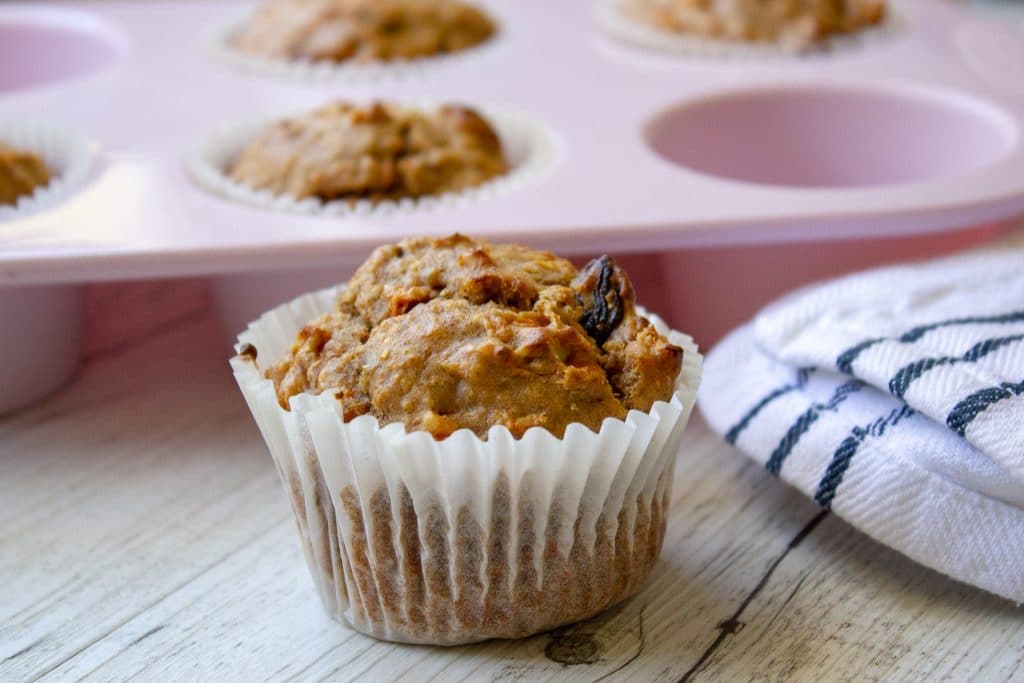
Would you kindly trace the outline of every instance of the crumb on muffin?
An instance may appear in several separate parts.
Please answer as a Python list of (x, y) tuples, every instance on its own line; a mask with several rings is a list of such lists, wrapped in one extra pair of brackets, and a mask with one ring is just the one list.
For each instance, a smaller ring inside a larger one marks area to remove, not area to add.
[(13, 148), (0, 142), (0, 204), (9, 205), (15, 205), (20, 197), (33, 194), (36, 188), (47, 185), (51, 179), (51, 172), (45, 163), (40, 157), (33, 153)]
[(294, 394), (332, 391), (341, 403), (346, 421), (368, 413), (384, 424), (402, 422), (408, 431), (424, 430), (441, 439), (464, 427), (485, 438), (490, 426), (505, 425), (517, 438), (532, 426), (544, 427), (560, 438), (569, 424), (578, 422), (597, 432), (604, 418), (624, 418), (630, 409), (648, 412), (656, 401), (670, 400), (681, 367), (682, 349), (670, 343), (636, 310), (632, 286), (626, 274), (606, 255), (579, 271), (566, 259), (518, 245), (494, 245), (460, 235), (440, 239), (420, 238), (378, 248), (358, 270), (340, 295), (335, 309), (303, 327), (289, 354), (267, 371), (283, 408)]
[(879, 24), (886, 15), (885, 0), (624, 0), (623, 10), (628, 17), (660, 30), (703, 38), (753, 43), (775, 43), (788, 48), (806, 49), (833, 35), (852, 33), (863, 28)]
[(480, 44), (490, 38), (496, 31), (493, 21), (483, 12), (471, 5), (451, 0), (270, 0), (256, 11), (230, 39), (235, 48), (245, 52), (278, 59), (342, 62), (346, 61), (365, 62), (410, 59), (458, 51)]
[(508, 171), (500, 138), (490, 124), (472, 108), (448, 104), (433, 110), (422, 110), (379, 102), (366, 105), (337, 102), (303, 115), (274, 123), (243, 151), (230, 170), (232, 179), (245, 185), (299, 198), (383, 200), (457, 192), (479, 185)]

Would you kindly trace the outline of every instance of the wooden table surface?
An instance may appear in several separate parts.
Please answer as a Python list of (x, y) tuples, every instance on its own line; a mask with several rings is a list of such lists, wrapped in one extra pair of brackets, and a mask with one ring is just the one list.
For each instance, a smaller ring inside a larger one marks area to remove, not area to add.
[(335, 680), (735, 680), (1024, 679), (1024, 610), (920, 567), (870, 540), (794, 492), (723, 443), (695, 415), (680, 456), (664, 553), (645, 589), (628, 602), (586, 623), (520, 641), (501, 641), (448, 649), (380, 643), (330, 620), (322, 609), (306, 568), (288, 505), (265, 447), (228, 371), (223, 341), (210, 315), (197, 308), (137, 336), (93, 349), (79, 378), (56, 396), (0, 421), (0, 680), (187, 680), (192, 681)]

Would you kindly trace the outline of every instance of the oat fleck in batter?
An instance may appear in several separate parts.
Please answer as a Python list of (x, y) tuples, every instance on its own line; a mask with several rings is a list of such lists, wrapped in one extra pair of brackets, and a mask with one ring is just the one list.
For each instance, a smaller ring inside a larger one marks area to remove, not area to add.
[(669, 400), (681, 366), (682, 350), (670, 343), (636, 312), (633, 289), (627, 276), (608, 256), (593, 261), (580, 272), (566, 259), (518, 245), (494, 245), (460, 235), (439, 239), (419, 238), (377, 249), (355, 274), (339, 298), (336, 310), (306, 324), (289, 354), (267, 372), (284, 407), (291, 396), (304, 392), (334, 391), (343, 405), (345, 420), (369, 413), (384, 423), (402, 422), (408, 430), (425, 430), (441, 440), (462, 427), (484, 437), (492, 425), (505, 425), (517, 437), (533, 426), (544, 427), (560, 438), (568, 425), (576, 421), (596, 431), (605, 417), (624, 418), (629, 409), (648, 411), (656, 400)]
[(33, 153), (19, 150), (0, 143), (0, 204), (15, 205), (19, 197), (33, 194), (37, 187), (44, 186), (50, 182), (51, 174), (44, 161)]
[(315, 197), (325, 200), (344, 198), (378, 200), (458, 192), (481, 184), (508, 171), (500, 138), (488, 122), (470, 108), (448, 105), (431, 112), (381, 102), (363, 106), (339, 101), (301, 116), (276, 122), (245, 149), (230, 170), (233, 180), (252, 187), (301, 198)]

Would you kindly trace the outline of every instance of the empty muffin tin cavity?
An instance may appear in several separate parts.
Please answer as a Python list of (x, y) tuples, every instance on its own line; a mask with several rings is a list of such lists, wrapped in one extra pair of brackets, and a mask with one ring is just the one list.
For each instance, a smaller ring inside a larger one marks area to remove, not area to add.
[(83, 76), (106, 67), (124, 53), (127, 44), (125, 38), (114, 28), (92, 13), (74, 9), (44, 6), (32, 7), (0, 7), (0, 92), (24, 89)]
[(850, 188), (904, 184), (961, 176), (992, 165), (1012, 152), (1020, 134), (1013, 120), (993, 105), (968, 95), (931, 89), (901, 87), (897, 89), (863, 85), (845, 87), (791, 85), (719, 94), (669, 108), (651, 119), (644, 132), (649, 147), (666, 161), (710, 176), (765, 185), (816, 188)]

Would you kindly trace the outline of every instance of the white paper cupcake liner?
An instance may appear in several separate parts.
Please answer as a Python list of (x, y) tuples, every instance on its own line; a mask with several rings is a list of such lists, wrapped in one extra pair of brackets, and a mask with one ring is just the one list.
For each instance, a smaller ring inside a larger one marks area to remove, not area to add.
[[(233, 180), (228, 171), (246, 147), (270, 125), (284, 117), (280, 116), (255, 122), (239, 123), (222, 128), (197, 145), (186, 157), (187, 170), (195, 182), (207, 191), (237, 202), (280, 212), (338, 217), (347, 216), (389, 215), (393, 213), (442, 207), (449, 208), (505, 194), (544, 176), (557, 163), (558, 151), (554, 136), (545, 126), (524, 114), (474, 105), (494, 128), (501, 140), (509, 168), (507, 172), (478, 186), (454, 193), (382, 201), (337, 199), (329, 201), (313, 198), (300, 199), (290, 195), (277, 195), (268, 190), (257, 189)], [(428, 110), (439, 105), (434, 102), (397, 102), (401, 105)]]
[(45, 186), (37, 187), (32, 194), (19, 197), (15, 206), (0, 204), (0, 221), (14, 220), (52, 207), (84, 184), (88, 177), (93, 157), (93, 151), (89, 143), (76, 135), (40, 124), (25, 122), (0, 122), (0, 141), (12, 147), (38, 155), (45, 162), (51, 173), (51, 179)]
[(481, 7), (496, 25), (496, 31), (491, 37), (479, 44), (453, 52), (410, 59), (373, 62), (294, 60), (268, 57), (245, 52), (234, 47), (230, 40), (250, 16), (249, 10), (215, 26), (205, 36), (206, 47), (215, 59), (231, 68), (251, 74), (304, 82), (362, 82), (416, 78), (436, 70), (450, 67), (468, 59), (480, 59), (502, 48), (506, 29), (501, 19), (490, 6)]
[(276, 362), (290, 347), (300, 326), (334, 307), (339, 289), (329, 289), (300, 297), (263, 315), (239, 336), (239, 350), (251, 344), (257, 356), (236, 355), (231, 361), (235, 377), (266, 441), (291, 500), (311, 572), (328, 612), (361, 632), (388, 640), (449, 645), (500, 637), (520, 637), (586, 618), (636, 592), (657, 559), (665, 531), (675, 462), (681, 437), (695, 400), (702, 360), (691, 338), (669, 329), (656, 315), (648, 318), (684, 351), (683, 367), (671, 402), (657, 402), (650, 412), (630, 411), (625, 420), (606, 418), (597, 434), (578, 424), (570, 425), (561, 440), (542, 428), (530, 429), (517, 441), (505, 427), (492, 427), (486, 441), (464, 429), (439, 442), (425, 432), (406, 433), (401, 423), (380, 427), (374, 417), (364, 415), (346, 423), (333, 393), (293, 396), (290, 412), (279, 407), (272, 382), (264, 378), (261, 362)]
[(906, 22), (903, 12), (890, 1), (887, 6), (886, 18), (878, 25), (861, 29), (854, 33), (832, 36), (806, 47), (790, 46), (774, 43), (758, 43), (706, 38), (681, 34), (652, 27), (625, 16), (621, 10), (622, 0), (596, 0), (594, 8), (595, 21), (608, 35), (622, 42), (660, 52), (721, 59), (769, 59), (831, 54), (850, 50), (863, 49), (881, 41), (887, 40), (900, 33), (904, 29)]

